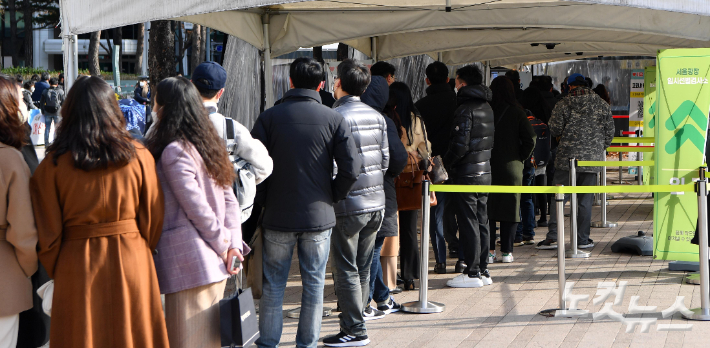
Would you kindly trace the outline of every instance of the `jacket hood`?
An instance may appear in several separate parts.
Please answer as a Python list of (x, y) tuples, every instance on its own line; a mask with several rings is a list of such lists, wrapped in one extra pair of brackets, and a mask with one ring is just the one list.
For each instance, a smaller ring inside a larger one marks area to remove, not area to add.
[(468, 86), (463, 87), (458, 91), (457, 98), (457, 103), (460, 104), (469, 100), (474, 99), (478, 99), (482, 101), (489, 102), (492, 100), (492, 90), (485, 85), (479, 84), (480, 85)]
[(332, 107), (334, 109), (348, 103), (355, 102), (361, 102), (361, 98), (356, 96), (351, 95), (347, 95), (343, 97), (340, 97), (342, 98), (336, 100)]
[(443, 92), (451, 92), (452, 90), (451, 86), (447, 83), (439, 83), (437, 84), (433, 84), (427, 87), (425, 91), (427, 95), (431, 95)]
[(385, 78), (381, 76), (372, 76), (371, 82), (362, 96), (360, 97), (361, 101), (379, 112), (383, 111), (389, 98), (389, 87)]

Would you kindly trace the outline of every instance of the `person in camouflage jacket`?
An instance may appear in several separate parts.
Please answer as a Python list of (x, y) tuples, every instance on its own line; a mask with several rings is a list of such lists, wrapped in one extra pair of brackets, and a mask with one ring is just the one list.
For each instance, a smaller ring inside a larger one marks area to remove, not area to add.
[[(569, 158), (587, 161), (602, 161), (606, 155), (606, 149), (611, 143), (615, 131), (610, 105), (588, 88), (583, 76), (579, 74), (572, 74), (567, 81), (571, 89), (565, 98), (558, 102), (553, 111), (549, 124), (550, 133), (559, 140), (555, 165), (555, 172), (552, 185), (567, 185), (569, 180)], [(590, 248), (595, 245), (589, 237), (590, 233), (591, 211), (593, 200), (593, 194), (578, 194), (578, 209), (577, 220), (579, 248)], [(551, 205), (547, 238), (538, 244), (538, 249), (555, 249), (557, 240), (556, 205)], [(597, 173), (601, 171), (603, 167), (577, 167), (577, 186), (593, 186), (597, 184)], [(565, 202), (569, 199), (569, 195), (565, 195)]]

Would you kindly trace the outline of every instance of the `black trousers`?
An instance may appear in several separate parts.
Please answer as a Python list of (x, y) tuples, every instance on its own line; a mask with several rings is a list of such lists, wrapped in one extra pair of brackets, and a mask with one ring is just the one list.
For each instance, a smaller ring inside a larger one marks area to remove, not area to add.
[[(465, 256), (463, 256), (468, 268), (464, 272), (470, 274), (475, 274), (487, 268), (487, 258), (490, 235), (488, 227), (487, 202), (488, 193), (451, 193), (452, 206), (459, 226), (460, 251), (464, 250)], [(485, 175), (470, 177), (459, 177), (454, 179), (452, 183), (458, 185), (491, 185), (491, 175)]]
[[(517, 229), (518, 223), (514, 222), (502, 221), (500, 223), (501, 250), (504, 253), (512, 253), (514, 240)], [(490, 240), (490, 250), (496, 250), (495, 238), (491, 237)], [(489, 226), (490, 231), (494, 231), (496, 226), (496, 221), (491, 220)]]
[[(548, 194), (535, 194), (536, 204), (540, 212), (540, 221), (547, 221), (548, 209)], [(535, 181), (534, 186), (549, 186), (545, 179), (545, 175), (539, 175), (535, 177)]]
[(399, 232), (400, 254), (400, 267), (402, 279), (407, 280), (419, 279), (420, 264), (419, 249), (417, 234), (417, 224), (418, 210), (410, 211), (399, 211)]

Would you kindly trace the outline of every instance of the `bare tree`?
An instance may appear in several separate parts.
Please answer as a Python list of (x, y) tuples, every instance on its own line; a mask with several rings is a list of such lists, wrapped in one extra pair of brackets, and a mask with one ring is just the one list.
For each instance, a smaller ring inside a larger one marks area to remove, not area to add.
[(89, 60), (89, 71), (92, 76), (101, 76), (101, 71), (99, 63), (99, 57), (100, 39), (101, 31), (91, 32), (90, 39), (88, 56)]
[(23, 19), (25, 28), (24, 45), (24, 50), (25, 66), (30, 67), (34, 66), (33, 65), (33, 9), (32, 2), (29, 0), (23, 0)]
[(180, 74), (186, 75), (185, 67), (182, 63), (185, 56), (186, 51), (192, 46), (193, 40), (194, 34), (195, 36), (194, 27), (198, 25), (193, 25), (193, 31), (184, 31), (184, 22), (178, 22), (179, 24), (177, 27), (178, 51), (177, 63)]
[(190, 72), (191, 76), (195, 68), (203, 61), (202, 54), (204, 44), (203, 39), (202, 33), (203, 29), (201, 25), (195, 24), (193, 26), (192, 42), (191, 45), (192, 49), (191, 62), (191, 70)]
[(136, 56), (137, 60), (136, 65), (136, 74), (141, 74), (143, 66), (144, 43), (145, 25), (143, 22), (138, 25), (137, 45)]
[(175, 56), (174, 37), (170, 21), (165, 20), (151, 21), (151, 28), (149, 36), (150, 43), (149, 56), (150, 82), (152, 86), (156, 86), (159, 82), (168, 77), (174, 76), (176, 71), (175, 66)]
[(16, 67), (19, 66), (19, 62), (17, 32), (17, 23), (16, 0), (7, 0), (9, 16), (10, 18), (10, 34), (12, 65)]
[(105, 45), (101, 42), (100, 35), (99, 36), (99, 40), (98, 40), (100, 47), (102, 47), (108, 54), (111, 67), (113, 68), (113, 45), (109, 36), (109, 33), (112, 31), (107, 30), (102, 33), (105, 33), (106, 39), (106, 45)]

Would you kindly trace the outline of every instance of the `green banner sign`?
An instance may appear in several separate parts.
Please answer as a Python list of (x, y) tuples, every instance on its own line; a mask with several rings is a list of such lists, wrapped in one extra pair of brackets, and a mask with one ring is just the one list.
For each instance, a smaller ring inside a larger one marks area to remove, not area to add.
[[(658, 56), (657, 77), (657, 96), (654, 122), (650, 125), (655, 131), (657, 141), (655, 145), (655, 177), (658, 184), (681, 185), (691, 183), (698, 175), (698, 168), (703, 164), (704, 152), (710, 107), (710, 49), (670, 49), (660, 51)], [(696, 227), (698, 212), (696, 194), (678, 192), (676, 193), (659, 193), (655, 195), (654, 224), (654, 257), (658, 259), (685, 261), (698, 261), (698, 247), (690, 243)]]
[[(645, 68), (644, 75), (644, 97), (643, 106), (645, 122), (643, 124), (643, 133), (644, 137), (655, 137), (655, 129), (656, 93), (656, 66)], [(655, 184), (655, 179), (654, 166), (645, 166), (643, 170), (643, 181), (644, 185)], [(644, 160), (654, 160), (654, 153), (644, 154)]]

